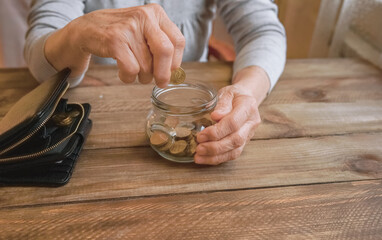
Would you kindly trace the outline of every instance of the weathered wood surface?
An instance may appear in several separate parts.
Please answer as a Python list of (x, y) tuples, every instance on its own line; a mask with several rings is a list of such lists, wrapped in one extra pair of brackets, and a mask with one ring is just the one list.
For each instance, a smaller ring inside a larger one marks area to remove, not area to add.
[(199, 193), (193, 194), (132, 199), (116, 199), (112, 201), (87, 202), (60, 206), (52, 205), (0, 210), (0, 222), (1, 226), (0, 239), (154, 239), (348, 239), (381, 239), (382, 233), (382, 181), (369, 181), (301, 186), (282, 187), (229, 192)]
[[(60, 188), (0, 187), (0, 239), (81, 239), (86, 238), (129, 239), (212, 239), (378, 239), (382, 234), (382, 182), (382, 75), (379, 70), (366, 63), (350, 59), (326, 59), (322, 60), (290, 60), (282, 77), (272, 93), (260, 107), (263, 122), (257, 130), (254, 139), (246, 147), (243, 154), (238, 160), (214, 167), (172, 163), (162, 159), (148, 147), (144, 134), (144, 119), (151, 106), (149, 99), (153, 85), (124, 85), (119, 82), (116, 68), (109, 66), (92, 67), (80, 87), (70, 90), (67, 95), (71, 101), (90, 102), (93, 107), (92, 117), (94, 126), (69, 184)], [(26, 69), (0, 69), (0, 119), (17, 100), (37, 85)], [(187, 63), (185, 67), (190, 80), (209, 80), (217, 88), (228, 85), (232, 71), (231, 65), (226, 63)]]
[[(356, 132), (382, 131), (382, 74), (376, 69), (362, 62), (345, 59), (343, 60), (325, 60), (293, 61), (287, 65), (284, 75), (270, 95), (260, 107), (263, 123), (257, 130), (254, 139), (261, 139), (312, 136), (318, 136)], [(70, 90), (66, 96), (72, 101), (79, 102), (89, 102), (92, 106), (92, 112), (91, 117), (94, 121), (94, 126), (85, 148), (89, 149), (118, 147), (147, 146), (147, 142), (144, 131), (145, 118), (151, 106), (150, 97), (153, 85), (114, 85), (119, 83), (116, 77), (116, 68), (111, 66), (102, 66), (89, 69), (88, 77), (93, 79), (91, 83), (100, 87), (80, 87)], [(206, 64), (194, 63), (187, 63), (186, 68), (190, 80), (196, 79), (211, 80), (213, 85), (218, 88), (227, 85), (230, 79), (231, 69), (230, 65), (225, 63), (210, 63)], [(25, 88), (9, 88), (2, 90), (0, 97), (0, 116), (5, 114), (16, 101), (31, 89)], [(25, 77), (25, 71), (20, 75)], [(313, 72), (309, 77), (308, 72)], [(17, 76), (12, 72), (11, 76)]]
[(216, 167), (200, 166), (194, 164), (176, 164), (163, 159), (148, 147), (87, 150), (83, 151), (71, 180), (66, 186), (55, 189), (45, 188), (24, 188), (14, 187), (0, 188), (0, 208), (11, 206), (48, 203), (68, 202), (125, 197), (220, 190), (227, 190), (288, 185), (360, 180), (382, 178), (382, 133), (374, 134), (357, 134), (341, 136), (330, 136), (314, 138), (277, 139), (267, 140), (258, 140), (248, 143), (240, 159)]
[[(315, 78), (360, 77), (372, 76), (381, 74), (380, 70), (363, 61), (352, 59), (291, 59), (287, 61), (286, 66), (281, 78)], [(215, 62), (205, 63), (190, 62), (182, 64), (186, 70), (188, 79), (201, 80), (200, 73), (204, 72), (203, 78), (207, 78), (211, 81), (230, 81), (232, 71), (231, 68), (232, 64), (228, 63)], [(19, 69), (0, 69), (0, 89), (17, 88), (32, 88), (38, 85), (33, 78), (27, 69), (23, 68)], [(87, 76), (88, 79), (81, 86), (98, 85), (124, 85), (118, 78), (118, 71), (115, 66), (90, 66)]]

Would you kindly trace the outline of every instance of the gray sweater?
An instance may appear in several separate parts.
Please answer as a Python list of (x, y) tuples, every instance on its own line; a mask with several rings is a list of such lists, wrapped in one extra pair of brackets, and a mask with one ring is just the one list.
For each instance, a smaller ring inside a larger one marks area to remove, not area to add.
[[(82, 15), (95, 10), (107, 8), (123, 8), (141, 5), (149, 3), (157, 3), (162, 6), (170, 18), (179, 28), (185, 37), (186, 43), (183, 61), (207, 61), (208, 40), (211, 33), (212, 20), (217, 12), (221, 16), (230, 34), (233, 38), (237, 55), (234, 65), (234, 75), (240, 70), (246, 67), (255, 65), (264, 69), (270, 78), (272, 90), (284, 68), (286, 53), (286, 40), (284, 28), (277, 18), (277, 6), (270, 0), (34, 0), (28, 19), (29, 27), (26, 37), (26, 43), (24, 51), (24, 55), (31, 72), (37, 80), (42, 81), (57, 72), (48, 62), (44, 54), (44, 46), (46, 38), (54, 31), (63, 27), (72, 20)], [(113, 59), (103, 59), (93, 56), (93, 62), (109, 64), (115, 63)], [(78, 84), (82, 78), (70, 79), (72, 86)]]

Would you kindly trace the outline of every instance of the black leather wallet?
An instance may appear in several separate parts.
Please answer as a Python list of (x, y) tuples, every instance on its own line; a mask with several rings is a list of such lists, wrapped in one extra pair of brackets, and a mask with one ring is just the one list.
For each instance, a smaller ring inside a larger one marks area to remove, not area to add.
[(11, 185), (54, 186), (58, 186), (66, 184), (69, 180), (72, 174), (77, 159), (81, 151), (86, 138), (92, 126), (92, 121), (88, 118), (90, 111), (90, 104), (67, 103), (67, 100), (62, 98), (69, 87), (67, 80), (70, 73), (70, 69), (64, 69), (37, 87), (19, 100), (9, 111), (0, 122), (0, 185)]

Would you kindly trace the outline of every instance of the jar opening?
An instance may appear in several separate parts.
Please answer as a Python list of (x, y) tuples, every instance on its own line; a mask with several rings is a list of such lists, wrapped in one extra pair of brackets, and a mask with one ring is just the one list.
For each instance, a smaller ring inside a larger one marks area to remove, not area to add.
[(187, 114), (195, 114), (207, 111), (209, 111), (214, 108), (217, 102), (217, 93), (215, 89), (211, 87), (204, 83), (182, 83), (184, 84), (174, 85), (170, 84), (167, 88), (161, 89), (163, 88), (154, 87), (151, 99), (154, 106), (162, 111), (166, 112), (168, 114), (178, 114), (182, 115)]

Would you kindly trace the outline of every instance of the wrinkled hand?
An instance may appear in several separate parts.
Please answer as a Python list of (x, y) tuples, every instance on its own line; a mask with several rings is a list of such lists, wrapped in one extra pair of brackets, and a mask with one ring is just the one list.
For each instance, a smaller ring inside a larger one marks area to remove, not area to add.
[[(91, 53), (100, 57), (107, 57), (116, 59), (119, 70), (119, 76), (122, 81), (128, 83), (135, 81), (137, 74), (141, 83), (150, 83), (154, 77), (156, 84), (160, 87), (164, 87), (168, 85), (172, 69), (179, 67), (181, 63), (185, 44), (185, 38), (175, 24), (170, 20), (161, 6), (157, 4), (149, 4), (143, 6), (119, 9), (108, 9), (95, 11), (84, 15), (72, 21), (65, 27), (64, 36), (56, 35), (56, 39), (47, 41), (45, 50), (48, 60), (58, 69), (63, 68), (65, 64), (72, 63), (72, 72), (77, 75), (81, 74), (86, 70)], [(79, 51), (83, 54), (79, 57), (85, 61), (73, 63), (77, 59), (73, 59), (62, 60), (62, 53), (60, 59), (57, 59), (60, 54), (54, 54), (55, 48), (67, 44), (64, 42), (58, 42), (62, 39), (69, 39), (72, 54)]]
[(196, 163), (215, 165), (238, 158), (241, 154), (246, 143), (253, 137), (255, 128), (258, 126), (261, 121), (258, 109), (256, 98), (244, 92), (247, 92), (241, 88), (234, 85), (230, 85), (221, 89), (219, 92), (219, 99), (214, 111), (211, 114), (212, 120), (216, 121), (216, 124), (205, 129), (197, 135), (197, 141), (199, 142), (194, 159)]

